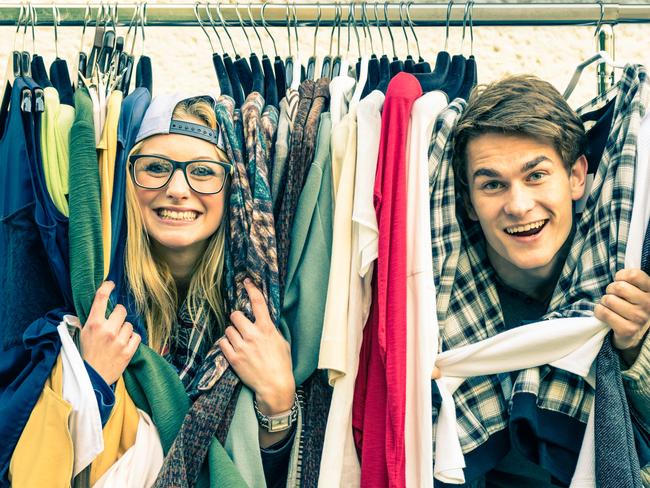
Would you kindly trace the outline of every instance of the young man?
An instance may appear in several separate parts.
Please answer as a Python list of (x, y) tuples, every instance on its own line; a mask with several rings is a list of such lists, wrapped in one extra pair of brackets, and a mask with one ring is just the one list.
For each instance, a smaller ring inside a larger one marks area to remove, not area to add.
[[(542, 318), (546, 313), (571, 246), (579, 215), (575, 213), (576, 203), (584, 196), (588, 164), (584, 152), (586, 137), (582, 122), (551, 84), (530, 76), (517, 76), (474, 90), (455, 127), (453, 169), (457, 192), (461, 193), (468, 221), (478, 223), (482, 234), (482, 247), (496, 290), (506, 330)], [(640, 270), (625, 269), (618, 271), (593, 310), (596, 317), (607, 324), (613, 331), (613, 344), (628, 367), (639, 361), (650, 364), (650, 358), (645, 356), (650, 347), (644, 341), (650, 326), (650, 276)], [(495, 443), (491, 453), (482, 457), (479, 463), (490, 467), (473, 480), (465, 474), (469, 486), (492, 486), (511, 487), (556, 486), (561, 484), (544, 469), (554, 456), (550, 452), (546, 462), (535, 463), (527, 458), (543, 458), (543, 449), (531, 446), (528, 456), (511, 447), (497, 457), (494, 453), (503, 447)], [(650, 414), (649, 398), (637, 399), (633, 405), (645, 404), (645, 411), (637, 413), (643, 418)]]

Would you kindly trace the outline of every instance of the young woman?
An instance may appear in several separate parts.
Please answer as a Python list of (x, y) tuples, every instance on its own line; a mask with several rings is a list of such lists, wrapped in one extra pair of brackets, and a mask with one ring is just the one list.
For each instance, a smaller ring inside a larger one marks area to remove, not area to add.
[[(196, 374), (206, 354), (219, 337), (223, 353), (243, 383), (254, 392), (256, 404), (262, 418), (288, 419), (295, 408), (295, 385), (292, 373), (290, 346), (272, 323), (262, 294), (248, 279), (244, 284), (250, 299), (255, 317), (254, 323), (238, 310), (227, 317), (223, 295), (224, 257), (229, 178), (232, 168), (221, 142), (214, 110), (214, 101), (209, 97), (186, 99), (176, 96), (160, 96), (153, 100), (145, 115), (135, 145), (130, 154), (126, 193), (127, 233), (125, 264), (128, 286), (147, 332), (149, 346), (162, 355), (177, 371), (187, 391), (191, 390), (199, 380)], [(126, 318), (125, 306), (117, 305), (107, 320), (105, 312), (113, 284), (106, 281), (98, 290), (87, 322), (81, 333), (82, 356), (109, 386), (121, 376), (138, 346), (140, 338)], [(260, 420), (259, 436), (265, 475), (270, 482), (284, 477), (292, 438), (291, 422), (287, 422), (287, 428), (269, 428)]]

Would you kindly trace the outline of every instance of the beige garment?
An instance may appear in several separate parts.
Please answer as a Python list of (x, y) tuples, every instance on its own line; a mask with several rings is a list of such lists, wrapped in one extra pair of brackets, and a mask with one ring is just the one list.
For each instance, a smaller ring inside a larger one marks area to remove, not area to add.
[(378, 230), (373, 201), (373, 183), (375, 178), (381, 128), (381, 111), (385, 95), (376, 89), (360, 102), (357, 108), (357, 150), (352, 218), (352, 241), (346, 340), (347, 355), (344, 375), (334, 379), (334, 388), (326, 427), (319, 477), (319, 486), (346, 487), (360, 486), (360, 468), (352, 432), (352, 407), (355, 382), (364, 327), (369, 313), (372, 296), (371, 285), (374, 261), (377, 256), (377, 246)]
[(114, 177), (114, 172), (117, 147), (117, 132), (123, 95), (121, 91), (117, 90), (112, 92), (107, 101), (107, 112), (101, 138), (97, 145), (99, 168), (101, 196), (101, 210), (103, 250), (104, 280), (107, 276), (110, 268), (111, 238), (111, 207)]
[(328, 369), (329, 380), (330, 384), (346, 372), (347, 352), (348, 306), (352, 237), (352, 210), (354, 194), (357, 134), (356, 119), (356, 109), (352, 108), (332, 133), (333, 148), (336, 133), (336, 140), (345, 140), (344, 153), (339, 156), (342, 167), (339, 186), (335, 201), (331, 262), (318, 365), (319, 369)]

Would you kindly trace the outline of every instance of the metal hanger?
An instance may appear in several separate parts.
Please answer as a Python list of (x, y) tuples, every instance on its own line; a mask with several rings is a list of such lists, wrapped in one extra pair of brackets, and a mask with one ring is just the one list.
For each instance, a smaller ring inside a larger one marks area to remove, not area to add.
[(266, 6), (267, 8), (268, 3), (265, 2), (262, 6), (261, 9), (261, 20), (263, 28), (264, 28), (272, 42), (273, 46), (274, 54), (275, 57), (278, 57), (277, 49), (274, 37), (271, 34), (266, 23), (265, 15), (264, 13)]
[(249, 18), (250, 23), (253, 28), (255, 34), (258, 39), (259, 44), (262, 55), (264, 56), (266, 55), (261, 37), (257, 29), (257, 27), (256, 23), (252, 14), (250, 2), (247, 5), (247, 11)]
[(458, 93), (455, 95), (458, 97), (467, 100), (472, 90), (477, 83), (477, 67), (475, 58), (473, 52), (473, 45), (474, 41), (473, 30), (473, 16), (474, 0), (470, 0), (466, 3), (465, 8), (463, 22), (463, 30), (461, 44), (461, 52), (465, 36), (465, 31), (466, 25), (469, 25), (470, 43), (470, 54), (465, 63), (465, 70), (463, 80)]
[[(210, 4), (206, 2), (205, 9), (206, 13), (209, 22), (216, 36), (218, 41), (221, 48), (221, 53), (225, 53), (225, 49), (220, 35), (217, 29), (213, 18), (210, 11)], [(216, 50), (212, 47), (212, 43), (210, 42), (212, 48), (212, 52), (216, 54)], [(195, 15), (197, 15), (198, 8), (196, 13), (195, 11)], [(210, 39), (209, 37), (208, 35), (208, 39)], [(206, 34), (207, 36), (207, 31)]]
[(285, 96), (286, 90), (286, 73), (283, 59), (278, 54), (277, 48), (274, 37), (271, 34), (266, 23), (265, 14), (265, 9), (268, 3), (264, 2), (261, 8), (261, 17), (262, 25), (273, 44), (274, 55), (273, 68), (275, 76), (276, 89), (278, 100), (280, 100)]
[[(245, 91), (247, 96), (252, 91), (257, 92), (264, 96), (264, 76), (261, 64), (259, 58), (252, 48), (251, 42), (247, 32), (246, 31), (242, 17), (239, 11), (239, 4), (235, 4), (235, 12), (238, 18), (241, 27), (249, 47), (249, 56), (250, 66), (244, 57), (236, 62), (240, 71), (240, 75), (246, 78), (246, 82)], [(250, 80), (250, 85), (249, 87), (248, 80)]]
[(626, 63), (615, 62), (607, 52), (603, 51), (600, 51), (578, 65), (563, 94), (564, 99), (569, 98), (578, 82), (581, 74), (586, 67), (598, 61), (603, 62), (611, 67), (621, 69), (625, 68)]
[(415, 72), (429, 73), (431, 70), (429, 63), (426, 62), (422, 56), (420, 48), (419, 41), (414, 28), (414, 24), (411, 17), (411, 6), (413, 5), (413, 1), (409, 1), (406, 5), (406, 13), (407, 21), (411, 31), (416, 44), (417, 53), (418, 57), (418, 61), (415, 67)]
[(342, 61), (340, 48), (341, 42), (341, 36), (342, 14), (342, 9), (341, 5), (337, 1), (337, 13), (338, 11), (337, 20), (337, 51), (336, 55), (333, 59), (332, 62), (331, 77), (333, 78), (339, 75), (341, 70), (341, 65)]
[(332, 26), (332, 30), (330, 35), (330, 39), (329, 50), (327, 54), (323, 59), (321, 71), (321, 77), (331, 78), (332, 76), (333, 47), (334, 35), (336, 27), (340, 19), (340, 7), (338, 3), (336, 3), (335, 8), (335, 17)]
[(235, 2), (234, 6), (236, 15), (239, 21), (240, 27), (243, 33), (249, 48), (249, 53), (253, 53), (253, 51), (249, 36), (248, 35), (244, 26), (242, 17), (239, 11), (239, 4)]
[(321, 20), (322, 13), (321, 9), (320, 2), (317, 2), (317, 17), (315, 29), (314, 33), (313, 48), (312, 56), (308, 60), (307, 67), (307, 71), (306, 75), (308, 79), (314, 80), (315, 78), (316, 65), (317, 59), (316, 55), (317, 41), (317, 35)]

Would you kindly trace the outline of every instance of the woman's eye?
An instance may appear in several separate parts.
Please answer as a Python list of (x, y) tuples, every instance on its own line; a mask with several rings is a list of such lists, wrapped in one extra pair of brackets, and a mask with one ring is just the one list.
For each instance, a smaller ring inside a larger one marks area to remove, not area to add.
[(169, 165), (166, 164), (162, 162), (150, 162), (145, 166), (145, 170), (148, 172), (153, 173), (165, 173), (169, 172)]
[(210, 167), (206, 165), (201, 165), (203, 166), (194, 166), (191, 171), (192, 176), (203, 177), (215, 176), (215, 171)]

